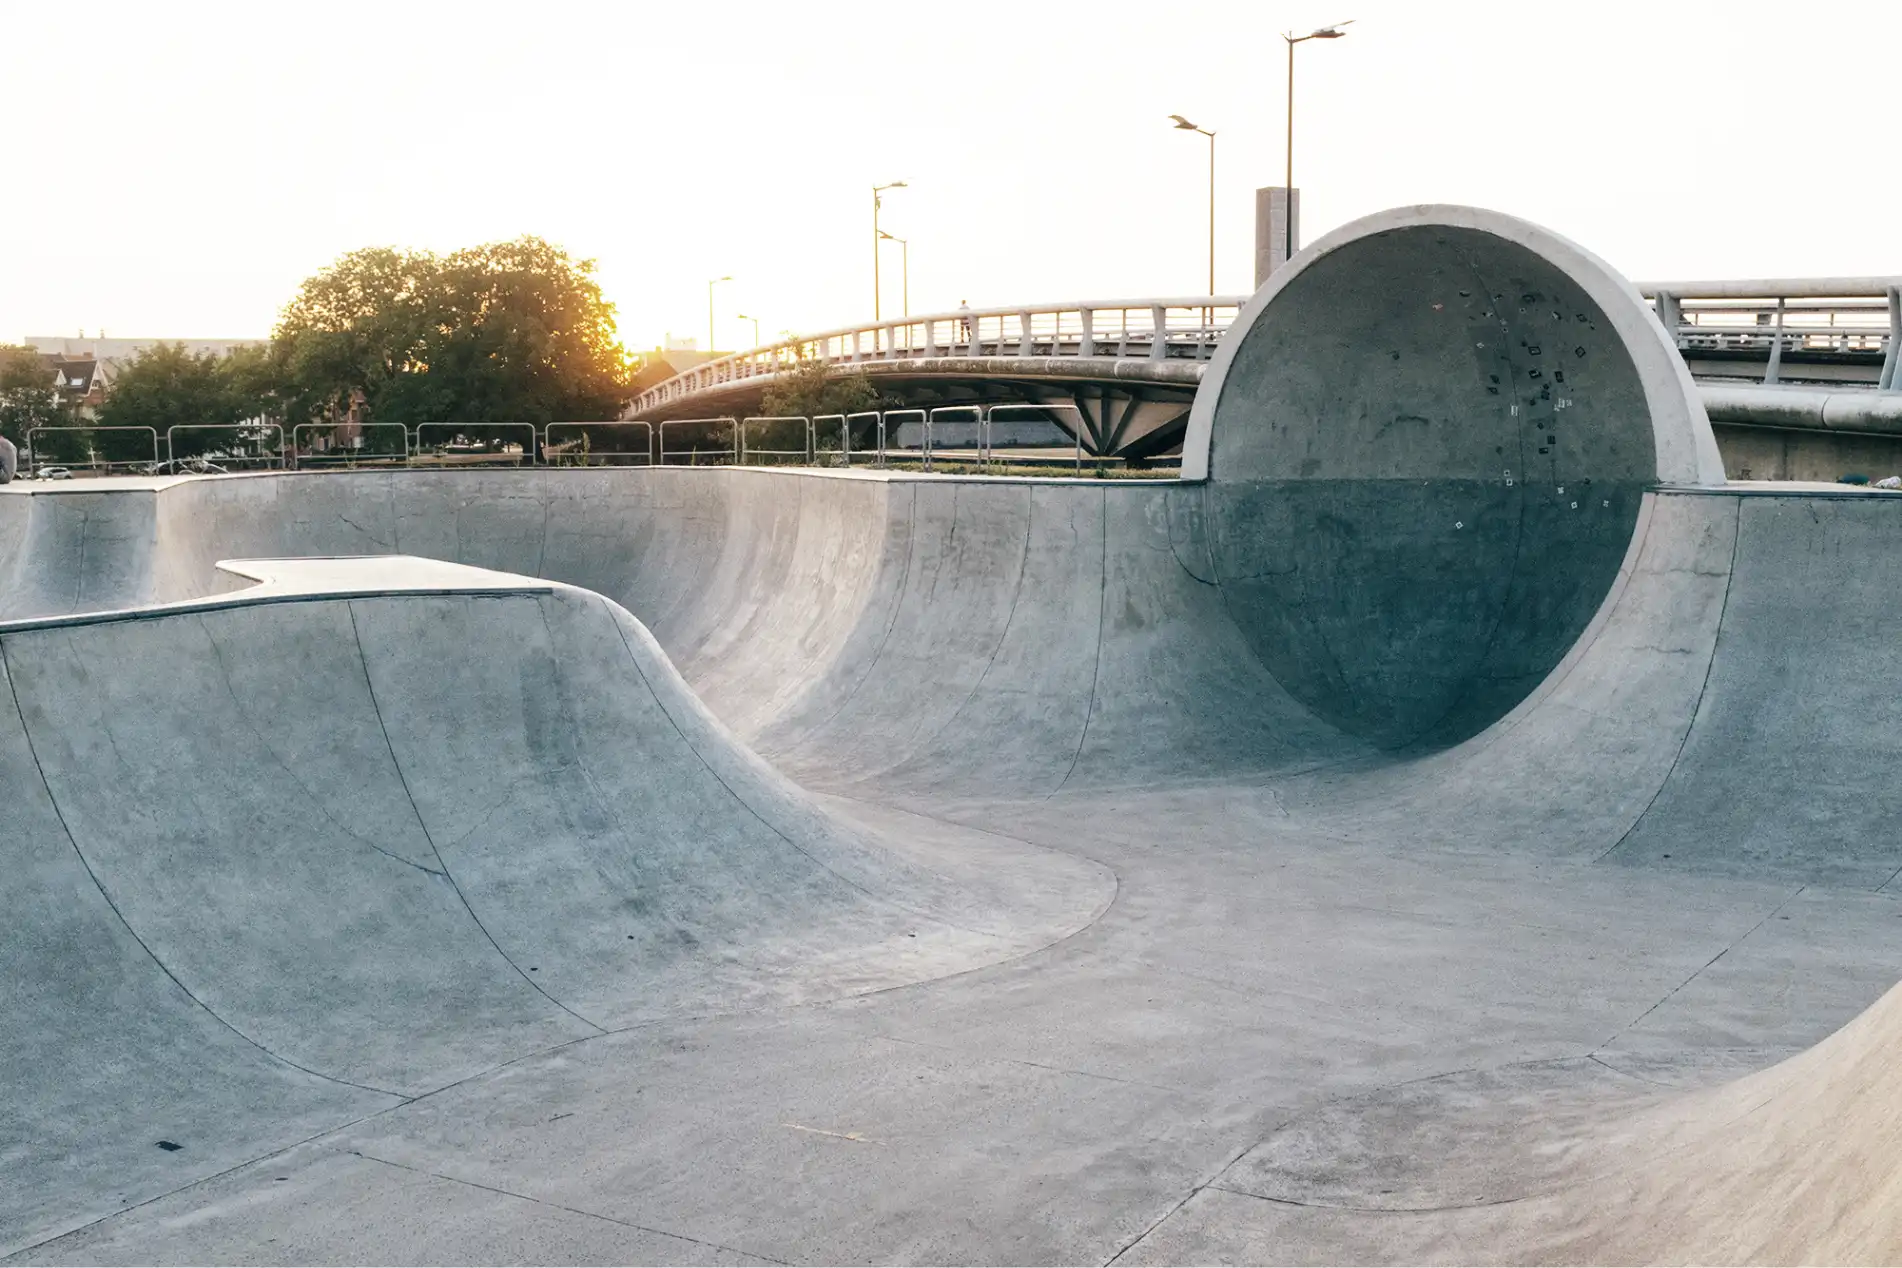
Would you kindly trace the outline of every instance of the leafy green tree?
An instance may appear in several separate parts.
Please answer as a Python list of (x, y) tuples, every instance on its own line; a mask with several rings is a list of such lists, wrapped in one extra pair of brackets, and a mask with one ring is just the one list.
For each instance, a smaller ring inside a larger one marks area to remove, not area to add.
[[(195, 430), (201, 427), (228, 427), (265, 414), (271, 405), (263, 368), (269, 357), (262, 349), (242, 350), (230, 357), (207, 352), (194, 355), (176, 343), (154, 345), (121, 367), (96, 415), (100, 427), (152, 427), (162, 449), (172, 426), (191, 427), (172, 438), (171, 453), (175, 458), (253, 448), (258, 437), (217, 430)], [(138, 434), (101, 432), (94, 439), (101, 455), (115, 461), (129, 461), (150, 455), (150, 439)]]
[(13, 345), (0, 345), (0, 433), (23, 448), (30, 429), (43, 426), (69, 426), (73, 421), (71, 409), (54, 387), (54, 374), (40, 354), (31, 348)]
[(305, 282), (281, 316), (275, 338), (287, 408), (296, 418), (340, 418), (359, 393), (371, 419), (380, 423), (611, 421), (631, 398), (631, 361), (615, 335), (614, 309), (599, 289), (593, 261), (579, 260), (536, 237), (458, 250), (447, 256), (380, 248), (354, 252)]
[[(814, 419), (829, 415), (848, 415), (882, 408), (886, 403), (868, 376), (859, 371), (843, 372), (820, 360), (806, 360), (775, 378), (763, 392), (761, 411), (763, 415)], [(802, 443), (795, 436), (800, 424), (765, 424), (749, 430), (749, 443), (764, 448), (788, 448)], [(814, 431), (816, 446), (820, 451), (837, 450), (841, 440), (836, 424), (828, 423)], [(854, 448), (868, 446), (877, 424), (867, 419), (854, 426)]]

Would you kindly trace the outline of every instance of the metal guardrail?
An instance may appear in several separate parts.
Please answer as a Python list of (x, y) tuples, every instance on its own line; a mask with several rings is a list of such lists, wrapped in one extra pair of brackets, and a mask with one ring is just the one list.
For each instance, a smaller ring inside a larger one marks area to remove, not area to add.
[[(139, 468), (156, 469), (159, 464), (159, 439), (155, 428), (143, 426), (76, 427), (72, 426), (43, 426), (30, 428), (26, 434), (26, 467), (35, 477), (44, 469), (78, 466), (110, 473), (115, 468)], [(147, 459), (123, 460), (99, 460), (95, 446), (88, 443), (88, 455), (85, 459), (47, 457), (37, 437), (43, 435), (84, 435), (89, 437), (99, 433), (142, 434), (149, 438), (151, 457)]]
[[(168, 428), (165, 437), (166, 469), (175, 473), (181, 461), (215, 462), (222, 470), (237, 464), (261, 464), (267, 468), (283, 468), (286, 460), (284, 427), (274, 422), (264, 423), (254, 421), (234, 424), (178, 424)], [(238, 452), (223, 449), (188, 456), (181, 460), (177, 455), (177, 438), (181, 433), (189, 435), (211, 433), (228, 434), (237, 442)], [(274, 433), (276, 444), (268, 448), (261, 442)], [(246, 442), (251, 442), (251, 452), (245, 452)]]
[[(407, 464), (411, 455), (409, 430), (402, 424), (317, 424), (305, 423), (292, 427), (288, 464), (293, 470), (309, 465), (316, 467)], [(371, 437), (393, 438), (393, 444), (364, 444)], [(325, 437), (323, 445), (306, 444), (306, 437), (313, 438)]]
[[(659, 465), (667, 465), (671, 456), (686, 455), (686, 465), (738, 465), (740, 438), (738, 420), (729, 416), (707, 418), (668, 420), (660, 423), (657, 428)], [(669, 427), (675, 428), (676, 434), (690, 427), (725, 429), (725, 438), (721, 444), (704, 448), (697, 445), (669, 450), (667, 434)], [(699, 461), (703, 453), (710, 460), (704, 464)]]
[[(797, 459), (792, 465), (805, 465), (812, 461), (815, 449), (813, 420), (804, 416), (750, 416), (741, 421), (739, 431), (739, 462), (743, 465), (753, 465), (752, 460), (755, 455)], [(780, 447), (754, 447), (749, 440), (749, 429), (756, 425), (763, 427), (792, 423), (803, 424), (800, 436), (803, 445), (797, 450)]]
[[(580, 466), (654, 465), (653, 428), (649, 423), (639, 420), (624, 422), (552, 422), (543, 427), (541, 452), (547, 465)], [(639, 429), (641, 441), (638, 449), (613, 448), (635, 429)], [(595, 443), (597, 436), (611, 443), (602, 446)]]
[[(1123, 299), (957, 310), (799, 336), (706, 362), (652, 387), (635, 398), (629, 416), (640, 415), (722, 386), (771, 377), (813, 361), (845, 366), (923, 358), (998, 357), (1093, 357), (1152, 360), (1208, 360), (1248, 296), (1226, 296)], [(1897, 350), (1902, 347), (1902, 277), (1875, 276), (1855, 278), (1753, 279), (1730, 281), (1673, 281), (1637, 284), (1685, 353), (1721, 352), (1770, 361), (1765, 382), (1777, 383), (1785, 354), (1838, 355), (1882, 362), (1878, 389), (1898, 391)]]

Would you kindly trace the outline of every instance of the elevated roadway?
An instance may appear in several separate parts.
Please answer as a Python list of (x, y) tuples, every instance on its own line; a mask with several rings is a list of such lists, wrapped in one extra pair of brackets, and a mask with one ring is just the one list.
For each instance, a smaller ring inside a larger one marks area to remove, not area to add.
[[(1459, 208), (1413, 208), (1353, 226), (1309, 248), (1215, 353), (1187, 428), (1183, 482), (1010, 481), (850, 472), (654, 469), (287, 474), (0, 491), (0, 639), (14, 720), (1, 722), (0, 775), (16, 824), (1, 1059), (12, 1087), (0, 1235), (19, 1261), (1327, 1261), (1890, 1260), (1902, 1249), (1893, 1053), (1902, 965), (1888, 599), (1902, 581), (1902, 502), (1853, 489), (1728, 484), (1687, 368), (1632, 289), (1586, 252), (1520, 221)], [(436, 558), (300, 563), (279, 556)]]

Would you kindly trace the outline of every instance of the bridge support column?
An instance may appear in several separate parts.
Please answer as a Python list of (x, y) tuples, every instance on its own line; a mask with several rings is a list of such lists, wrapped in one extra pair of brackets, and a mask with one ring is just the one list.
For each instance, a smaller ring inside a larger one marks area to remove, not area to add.
[(1780, 367), (1783, 354), (1784, 338), (1784, 321), (1786, 302), (1784, 298), (1778, 297), (1776, 305), (1771, 347), (1763, 383), (1767, 385), (1777, 384), (1780, 380)]

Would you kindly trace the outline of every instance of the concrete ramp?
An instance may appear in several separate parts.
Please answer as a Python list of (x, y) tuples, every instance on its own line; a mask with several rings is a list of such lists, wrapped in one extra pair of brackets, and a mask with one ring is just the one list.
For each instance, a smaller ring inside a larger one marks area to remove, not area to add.
[[(3, 850), (11, 905), (26, 914), (7, 924), (1, 1050), (13, 1119), (1, 1245), (33, 1238), (229, 1161), (239, 1141), (280, 1143), (571, 1041), (669, 1017), (803, 1002), (915, 982), (1019, 955), (1069, 932), (1105, 906), (1111, 885), (1102, 869), (1049, 854), (1000, 872), (987, 850), (942, 857), (882, 841), (826, 813), (742, 747), (692, 696), (643, 627), (611, 602), (577, 589), (419, 560), (231, 564), (266, 583), (229, 599), (111, 618), (0, 626), (9, 697), (0, 725), (0, 766), (11, 803)], [(157, 1132), (181, 1146), (174, 1161), (148, 1138)]]

